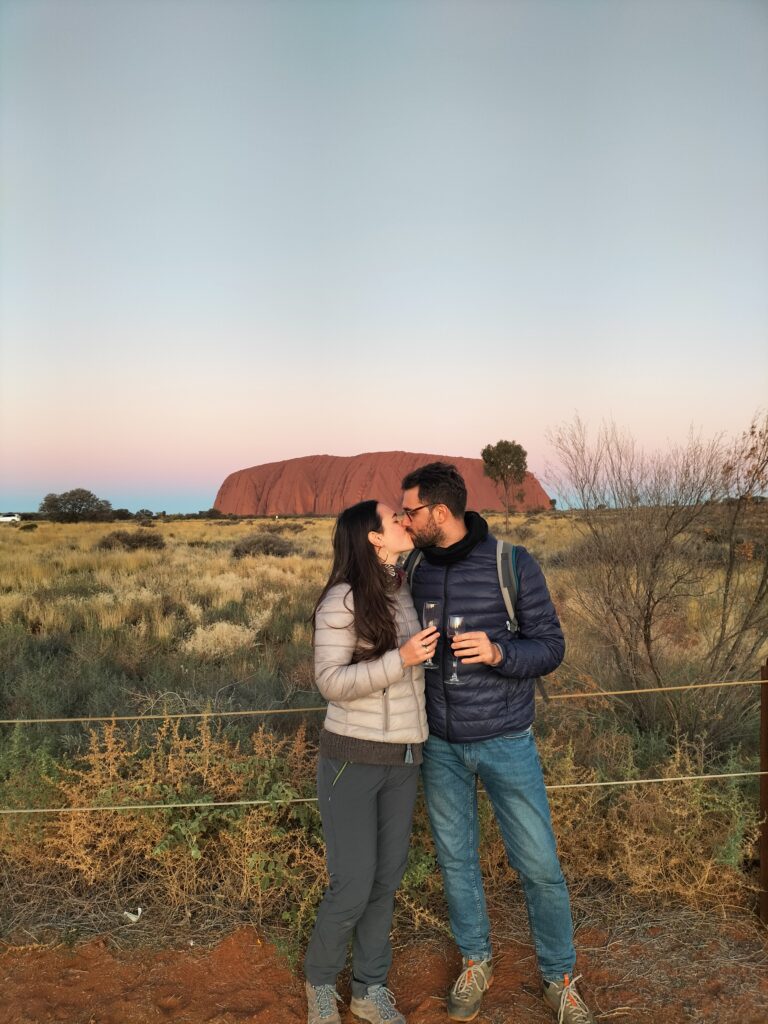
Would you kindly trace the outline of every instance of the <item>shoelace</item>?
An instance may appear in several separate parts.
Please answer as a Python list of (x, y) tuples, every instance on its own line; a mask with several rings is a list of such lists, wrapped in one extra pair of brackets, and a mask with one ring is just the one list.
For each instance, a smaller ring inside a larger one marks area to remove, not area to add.
[(366, 997), (372, 1002), (379, 1012), (382, 1019), (387, 1020), (395, 1019), (399, 1015), (396, 1009), (396, 1000), (393, 992), (384, 986), (376, 985), (368, 988)]
[(313, 986), (316, 995), (317, 1005), (321, 1017), (331, 1017), (335, 1011), (335, 1000), (341, 1000), (333, 985), (321, 985), (319, 986)]
[(477, 986), (481, 992), (485, 992), (488, 986), (488, 982), (483, 970), (480, 962), (475, 963), (470, 960), (466, 969), (459, 977), (453, 987), (453, 994), (459, 999), (464, 999), (471, 995), (473, 987)]
[(572, 1009), (571, 1024), (590, 1024), (591, 1018), (590, 1011), (575, 988), (575, 983), (580, 980), (581, 974), (569, 980), (566, 974), (561, 993), (558, 1014), (558, 1024), (564, 1024), (566, 1010)]

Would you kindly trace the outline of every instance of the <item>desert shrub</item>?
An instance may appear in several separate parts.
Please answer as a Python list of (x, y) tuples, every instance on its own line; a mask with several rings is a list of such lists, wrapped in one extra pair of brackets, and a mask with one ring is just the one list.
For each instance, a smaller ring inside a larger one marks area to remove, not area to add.
[(130, 551), (141, 549), (157, 550), (165, 548), (165, 542), (161, 534), (138, 531), (121, 531), (112, 532), (101, 539), (95, 547), (99, 550), (111, 550), (117, 548)]
[[(85, 751), (57, 764), (44, 752), (29, 752), (18, 729), (0, 755), (0, 798), (7, 806), (38, 805), (76, 807), (107, 805), (201, 803), (153, 812), (103, 812), (0, 821), (0, 863), (16, 918), (22, 912), (30, 920), (35, 908), (21, 903), (34, 891), (44, 909), (50, 899), (64, 900), (70, 913), (81, 916), (98, 901), (127, 905), (138, 895), (176, 917), (200, 907), (232, 922), (247, 916), (263, 927), (291, 929), (297, 942), (306, 935), (327, 880), (320, 824), (313, 798), (316, 748), (301, 725), (285, 736), (264, 728), (237, 742), (205, 718), (193, 726), (167, 719), (126, 729), (113, 722), (90, 732)], [(672, 783), (607, 790), (589, 789), (552, 792), (553, 819), (565, 868), (582, 886), (614, 884), (624, 892), (702, 904), (748, 902), (750, 888), (740, 868), (756, 834), (755, 800), (740, 784)], [(441, 883), (424, 806), (418, 802), (406, 877), (397, 898), (400, 912), (411, 925), (438, 924), (443, 911)], [(489, 896), (502, 898), (514, 879), (487, 799), (480, 800), (482, 869), (490, 881)], [(598, 781), (599, 771), (577, 765), (572, 746), (553, 735), (540, 744), (548, 781), (571, 783)], [(699, 773), (702, 752), (679, 743), (658, 773), (665, 777)], [(605, 755), (621, 762), (632, 776), (631, 748), (623, 740)], [(209, 802), (244, 800), (267, 801), (261, 806), (213, 807)]]
[(33, 522), (29, 522), (27, 523), (23, 523), (18, 527), (19, 531), (24, 531), (22, 532), (30, 531), (34, 531), (38, 529), (38, 524)]
[[(692, 436), (685, 445), (648, 453), (613, 424), (604, 425), (593, 440), (581, 420), (560, 428), (552, 439), (563, 470), (557, 489), (579, 510), (573, 526), (580, 539), (548, 560), (562, 572), (561, 582), (567, 595), (569, 621), (590, 636), (589, 649), (611, 651), (611, 674), (599, 681), (603, 688), (641, 691), (696, 681), (748, 680), (768, 650), (768, 559), (761, 544), (766, 528), (758, 498), (768, 486), (768, 417), (754, 420), (746, 432), (726, 445), (719, 437), (706, 442)], [(639, 728), (651, 729), (660, 724), (668, 733), (682, 732), (690, 738), (703, 735), (723, 749), (743, 735), (746, 723), (756, 714), (757, 700), (734, 691), (714, 690), (694, 698), (625, 701), (625, 709)]]
[(297, 553), (298, 549), (293, 542), (278, 535), (272, 535), (268, 533), (262, 533), (248, 536), (236, 542), (232, 550), (233, 557), (237, 559), (262, 555), (277, 557), (287, 557)]
[[(315, 751), (300, 728), (289, 740), (260, 729), (246, 745), (232, 743), (204, 719), (191, 737), (176, 722), (164, 721), (147, 744), (138, 730), (122, 730), (113, 724), (92, 733), (86, 754), (50, 778), (47, 798), (69, 807), (113, 804), (202, 802), (202, 806), (171, 808), (158, 812), (69, 814), (35, 822), (0, 820), (0, 867), (44, 889), (66, 893), (71, 904), (92, 905), (95, 893), (127, 900), (136, 890), (152, 895), (153, 904), (178, 914), (210, 901), (232, 913), (254, 918), (258, 924), (290, 924), (305, 933), (327, 879), (317, 811), (305, 804), (283, 805), (281, 801), (312, 796)], [(206, 807), (205, 800), (267, 800), (266, 807)]]

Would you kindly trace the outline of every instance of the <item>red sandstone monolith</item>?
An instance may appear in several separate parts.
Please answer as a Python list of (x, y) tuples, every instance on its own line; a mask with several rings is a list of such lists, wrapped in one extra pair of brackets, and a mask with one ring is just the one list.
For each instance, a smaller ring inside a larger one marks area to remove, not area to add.
[[(396, 508), (400, 507), (402, 478), (413, 469), (433, 461), (447, 461), (455, 464), (465, 479), (468, 490), (468, 508), (478, 510), (504, 510), (499, 489), (484, 473), (482, 459), (476, 459), (397, 451), (362, 454), (350, 457), (322, 455), (304, 457), (261, 465), (231, 473), (219, 488), (214, 507), (226, 514), (247, 515), (332, 515), (359, 501), (374, 498)], [(528, 472), (521, 486), (522, 498), (513, 505), (516, 509), (526, 511), (550, 508), (550, 499), (534, 476)]]

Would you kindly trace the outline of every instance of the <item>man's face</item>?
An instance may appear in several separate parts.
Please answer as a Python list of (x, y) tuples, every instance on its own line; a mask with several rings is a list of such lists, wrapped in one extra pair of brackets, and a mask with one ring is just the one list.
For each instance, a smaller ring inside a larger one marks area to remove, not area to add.
[(402, 506), (404, 513), (402, 520), (402, 525), (413, 541), (416, 548), (423, 548), (440, 544), (443, 539), (443, 532), (434, 515), (434, 506), (429, 505), (420, 500), (418, 488), (414, 487), (403, 493)]

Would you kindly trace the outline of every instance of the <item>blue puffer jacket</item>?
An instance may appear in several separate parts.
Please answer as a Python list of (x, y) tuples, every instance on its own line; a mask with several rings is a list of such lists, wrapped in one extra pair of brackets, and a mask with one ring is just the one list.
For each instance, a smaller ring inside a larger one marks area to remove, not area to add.
[[(556, 669), (564, 657), (566, 642), (542, 572), (534, 558), (522, 547), (516, 548), (519, 583), (516, 610), (519, 632), (514, 636), (507, 628), (508, 617), (498, 579), (495, 538), (488, 533), (463, 559), (448, 565), (431, 564), (425, 556), (416, 569), (412, 583), (413, 599), (420, 615), (425, 600), (442, 601), (443, 625), (435, 659), (441, 668), (425, 670), (427, 710), (430, 732), (449, 742), (472, 742), (526, 729), (533, 722), (535, 679)], [(497, 666), (459, 664), (458, 673), (461, 683), (450, 685), (444, 682), (451, 674), (452, 656), (450, 642), (445, 634), (449, 614), (464, 614), (464, 631), (483, 630), (504, 652), (504, 660)]]

